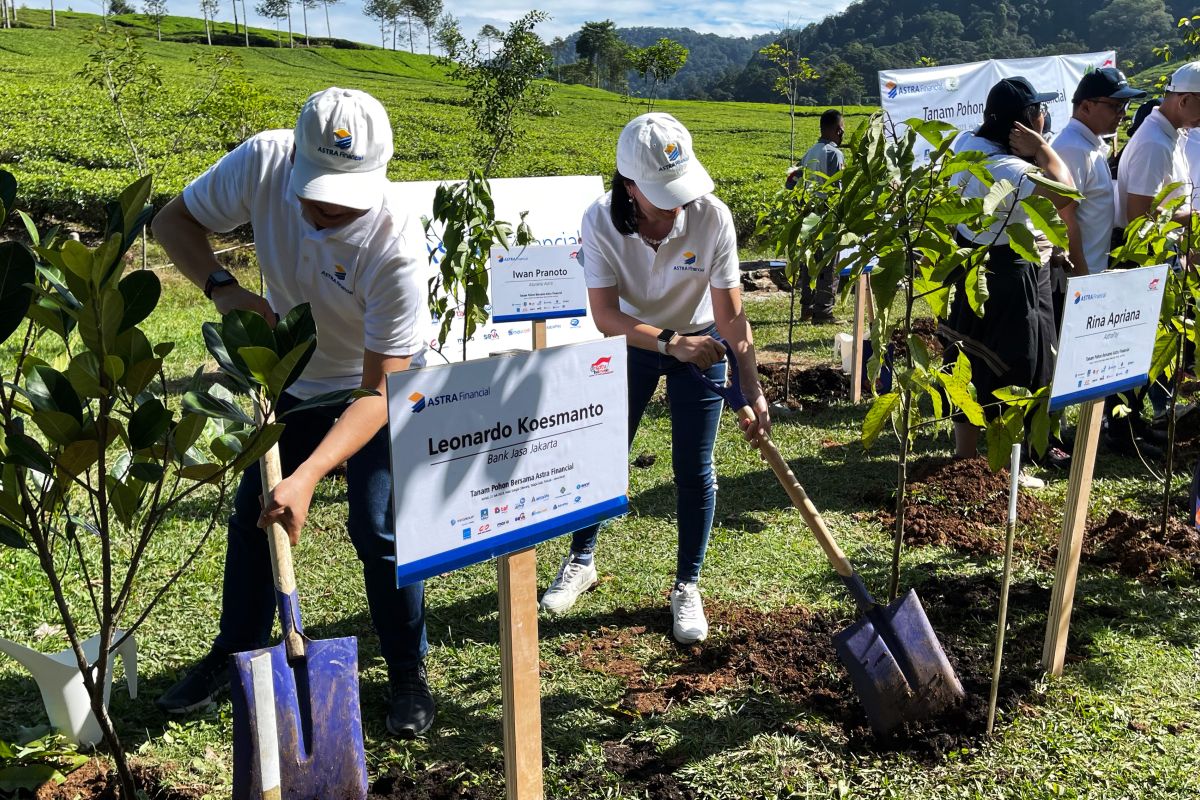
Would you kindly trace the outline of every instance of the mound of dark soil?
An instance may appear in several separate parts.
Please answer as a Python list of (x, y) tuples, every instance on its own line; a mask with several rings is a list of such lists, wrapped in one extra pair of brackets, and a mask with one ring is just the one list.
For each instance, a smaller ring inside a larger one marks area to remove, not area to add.
[(1170, 518), (1166, 536), (1162, 537), (1158, 520), (1148, 520), (1122, 510), (1113, 510), (1105, 520), (1089, 525), (1084, 541), (1084, 556), (1091, 562), (1116, 568), (1120, 573), (1147, 583), (1159, 582), (1167, 571), (1182, 565), (1194, 575), (1200, 575), (1200, 532), (1175, 518)]
[[(64, 783), (57, 785), (46, 783), (38, 789), (34, 796), (38, 800), (117, 800), (119, 783), (116, 774), (108, 764), (97, 759), (92, 759), (76, 770), (68, 774)], [(161, 784), (161, 774), (153, 768), (132, 764), (132, 769), (136, 786), (152, 800), (196, 800), (205, 793), (201, 789), (164, 788)]]
[[(934, 359), (940, 359), (943, 349), (942, 341), (937, 337), (937, 320), (930, 318), (920, 318), (913, 321), (911, 331), (925, 346)], [(907, 343), (901, 331), (896, 331), (892, 337), (893, 359), (899, 362), (907, 353)]]
[[(608, 741), (602, 744), (607, 768), (619, 775), (628, 788), (633, 784), (644, 790), (647, 796), (656, 800), (693, 800), (698, 797), (696, 790), (676, 778), (673, 773), (686, 762), (686, 758), (678, 755), (659, 755), (652, 743), (641, 741), (626, 742)], [(643, 796), (639, 792), (630, 796)]]
[(455, 765), (444, 764), (436, 766), (427, 766), (414, 774), (390, 773), (376, 780), (370, 788), (367, 800), (500, 800), (504, 793), (482, 787), (464, 785), (460, 779), (461, 769)]
[[(1009, 483), (1009, 471), (992, 472), (983, 457), (960, 460), (929, 457), (912, 461), (909, 468), (908, 501), (905, 513), (905, 542), (910, 545), (945, 545), (975, 553), (993, 554), (1003, 552), (1004, 534), (1007, 518)], [(1032, 527), (1042, 530), (1054, 524), (1054, 510), (1046, 503), (1026, 493), (1018, 494), (1017, 512), (1019, 525), (1027, 531)], [(894, 527), (895, 518), (892, 508), (888, 507), (877, 514), (878, 521), (889, 530)]]
[(769, 403), (784, 403), (785, 387), (789, 387), (787, 405), (793, 409), (819, 410), (849, 398), (849, 379), (838, 369), (828, 366), (793, 367), (789, 374), (786, 363), (759, 363), (758, 372), (765, 395)]

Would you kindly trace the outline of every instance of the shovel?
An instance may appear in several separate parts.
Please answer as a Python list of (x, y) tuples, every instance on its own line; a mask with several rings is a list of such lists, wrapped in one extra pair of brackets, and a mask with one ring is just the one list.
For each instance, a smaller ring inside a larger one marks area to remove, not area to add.
[[(359, 697), (356, 638), (352, 637), (312, 641), (303, 633), (288, 536), (280, 524), (272, 524), (267, 531), (283, 641), (274, 647), (234, 654), (232, 666), (232, 701), (234, 716), (233, 800), (364, 800), (368, 794)], [(278, 444), (259, 460), (265, 497), (281, 479)]]
[[(850, 593), (863, 617), (834, 637), (835, 648), (852, 681), (874, 732), (885, 736), (903, 723), (919, 721), (960, 702), (966, 695), (947, 658), (914, 590), (886, 606), (878, 605), (826, 527), (825, 522), (769, 437), (761, 436), (757, 445)], [(689, 365), (694, 375), (726, 400), (739, 416), (753, 423), (756, 418), (741, 389), (737, 361), (732, 349), (722, 341), (729, 365), (730, 385), (720, 386), (703, 375), (694, 365)]]

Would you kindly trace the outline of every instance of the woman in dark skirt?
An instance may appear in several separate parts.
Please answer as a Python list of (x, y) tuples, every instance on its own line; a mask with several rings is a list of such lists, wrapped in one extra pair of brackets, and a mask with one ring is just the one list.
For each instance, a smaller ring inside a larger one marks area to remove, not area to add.
[[(940, 325), (939, 332), (946, 343), (945, 363), (953, 364), (961, 350), (970, 360), (978, 399), (990, 420), (1002, 412), (993, 391), (1010, 385), (1036, 390), (1050, 384), (1057, 340), (1048, 270), (1017, 255), (1003, 229), (1010, 224), (1030, 224), (1018, 201), (1036, 193), (1052, 200), (1072, 236), (1076, 235), (1075, 202), (1034, 184), (1025, 175), (1038, 170), (1053, 180), (1072, 186), (1070, 171), (1041, 136), (1046, 111), (1044, 104), (1057, 95), (1036, 92), (1026, 79), (1019, 77), (1000, 80), (988, 93), (983, 124), (974, 132), (961, 135), (954, 145), (956, 151), (974, 150), (988, 154), (984, 164), (994, 180), (1008, 179), (1016, 188), (995, 211), (998, 221), (990, 229), (977, 231), (960, 224), (956, 235), (961, 247), (988, 247), (986, 274), (989, 295), (981, 318), (970, 308), (965, 287), (966, 276), (959, 277), (947, 319)], [(955, 420), (955, 457), (964, 458), (976, 455), (979, 429), (959, 416)], [(989, 188), (963, 171), (963, 190), (966, 197), (985, 197)]]

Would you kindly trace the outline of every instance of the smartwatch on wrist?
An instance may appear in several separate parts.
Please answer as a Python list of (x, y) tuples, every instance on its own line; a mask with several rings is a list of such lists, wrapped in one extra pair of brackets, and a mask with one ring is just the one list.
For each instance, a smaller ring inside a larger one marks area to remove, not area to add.
[(664, 328), (659, 334), (657, 338), (657, 348), (661, 355), (668, 355), (668, 347), (677, 334), (672, 330)]
[(207, 298), (211, 300), (213, 291), (218, 288), (238, 284), (237, 280), (231, 273), (224, 269), (218, 269), (210, 274), (207, 279), (204, 288), (204, 293)]

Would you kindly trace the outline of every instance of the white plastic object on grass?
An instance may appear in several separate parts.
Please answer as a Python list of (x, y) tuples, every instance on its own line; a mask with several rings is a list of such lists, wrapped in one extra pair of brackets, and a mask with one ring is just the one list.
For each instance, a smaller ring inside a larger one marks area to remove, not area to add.
[[(100, 742), (102, 736), (99, 724), (92, 712), (90, 702), (74, 651), (69, 648), (54, 654), (46, 654), (35, 651), (14, 642), (0, 638), (0, 650), (22, 664), (33, 676), (40, 690), (50, 725), (80, 747), (89, 748)], [(137, 649), (134, 637), (130, 636), (117, 648), (109, 662), (104, 689), (104, 701), (107, 708), (111, 693), (114, 656), (122, 657), (130, 698), (137, 698)], [(100, 650), (100, 636), (96, 635), (83, 642), (82, 648), (89, 663), (94, 665)], [(123, 631), (115, 630), (114, 641), (122, 639)]]

